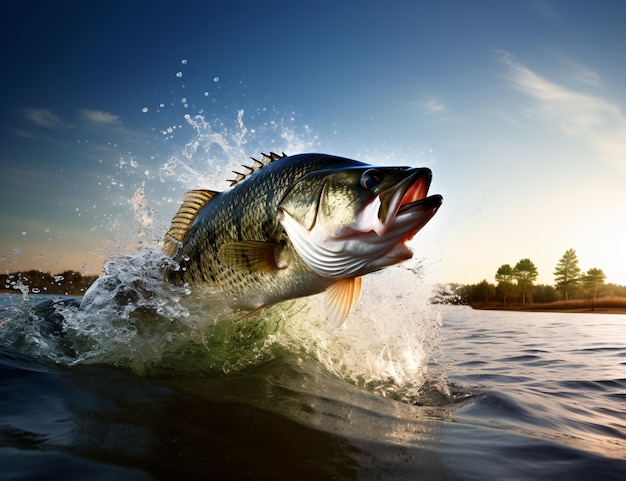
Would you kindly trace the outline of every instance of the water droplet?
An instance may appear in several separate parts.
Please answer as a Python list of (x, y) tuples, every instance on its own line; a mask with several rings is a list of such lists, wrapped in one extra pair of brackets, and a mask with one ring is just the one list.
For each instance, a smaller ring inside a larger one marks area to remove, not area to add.
[(144, 107), (140, 110), (144, 113), (147, 113), (149, 109), (147, 108), (149, 107)]
[(217, 76), (215, 76), (213, 80), (215, 83), (219, 82), (220, 78)]
[(159, 106), (160, 108), (164, 108), (165, 106), (165, 104), (164, 103), (160, 103)]
[(24, 231), (22, 231), (21, 234), (22, 236), (26, 236), (28, 234)]
[(180, 71), (176, 73), (176, 77), (181, 78), (183, 75), (184, 74)]
[(50, 228), (45, 228), (45, 232), (48, 233), (50, 232)]
[(181, 103), (185, 103), (187, 102), (187, 98), (185, 97), (184, 96), (181, 100)]
[(207, 91), (205, 91), (204, 94), (205, 97), (208, 97), (209, 96), (209, 92)]
[(18, 255), (21, 253), (21, 249), (17, 248), (15, 248), (12, 250), (13, 254)]
[(189, 62), (185, 59), (183, 59), (182, 61), (181, 59), (181, 64), (185, 65)]

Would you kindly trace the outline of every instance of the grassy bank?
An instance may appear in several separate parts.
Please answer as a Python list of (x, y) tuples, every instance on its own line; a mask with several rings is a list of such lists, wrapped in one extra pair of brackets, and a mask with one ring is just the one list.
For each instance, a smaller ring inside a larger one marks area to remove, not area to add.
[(471, 307), (475, 309), (488, 309), (503, 310), (522, 311), (545, 312), (600, 313), (626, 314), (626, 297), (604, 297), (596, 299), (595, 307), (590, 299), (579, 299), (564, 301), (557, 301), (548, 303), (510, 304), (506, 306), (502, 303), (491, 302), (486, 304), (472, 303)]

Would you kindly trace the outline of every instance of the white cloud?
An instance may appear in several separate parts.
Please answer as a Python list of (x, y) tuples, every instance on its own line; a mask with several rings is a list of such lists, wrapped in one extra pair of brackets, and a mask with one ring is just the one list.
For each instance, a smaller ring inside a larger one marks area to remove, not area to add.
[(421, 110), (424, 115), (431, 115), (431, 114), (447, 112), (446, 106), (441, 102), (433, 97), (428, 97), (426, 99), (414, 102), (412, 105), (417, 106)]
[(29, 131), (22, 129), (17, 128), (13, 130), (14, 133), (20, 137), (27, 138), (39, 139), (40, 137), (39, 135), (35, 135), (35, 134)]
[(25, 108), (24, 107), (23, 112), (24, 116), (31, 122), (39, 126), (49, 128), (63, 128), (68, 126), (64, 121), (47, 109)]
[(566, 68), (569, 72), (569, 77), (581, 83), (593, 86), (599, 86), (601, 82), (601, 77), (594, 71), (566, 57), (562, 57), (562, 62)]
[[(626, 118), (618, 105), (602, 97), (579, 92), (547, 80), (513, 59), (510, 54), (506, 53), (499, 60), (508, 67), (508, 79), (510, 84), (537, 102), (525, 111), (532, 120), (554, 124), (566, 134), (583, 140), (597, 150), (599, 155), (605, 162), (626, 170)], [(592, 84), (600, 78), (591, 71), (579, 65), (573, 73), (587, 79), (587, 84)]]
[(119, 121), (119, 117), (111, 113), (97, 110), (81, 109), (81, 113), (84, 119), (93, 122), (97, 123), (110, 124), (114, 124)]

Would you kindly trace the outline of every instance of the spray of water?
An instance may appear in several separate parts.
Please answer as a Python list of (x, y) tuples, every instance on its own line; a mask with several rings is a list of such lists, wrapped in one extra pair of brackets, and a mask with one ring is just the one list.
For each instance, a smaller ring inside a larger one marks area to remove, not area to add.
[[(284, 354), (312, 357), (335, 375), (383, 394), (404, 398), (414, 398), (426, 380), (428, 364), (437, 348), (440, 317), (436, 309), (428, 303), (429, 287), (422, 282), (420, 261), (414, 260), (365, 277), (360, 302), (341, 329), (334, 329), (325, 321), (322, 294), (270, 307), (252, 317), (231, 311), (211, 289), (175, 286), (164, 281), (164, 270), (178, 268), (173, 261), (159, 252), (158, 245), (167, 226), (166, 221), (156, 219), (145, 192), (165, 188), (172, 193), (200, 187), (216, 189), (226, 188), (228, 174), (249, 156), (271, 150), (293, 154), (312, 150), (318, 139), (308, 126), (298, 127), (293, 116), (252, 126), (246, 124), (244, 110), (239, 110), (233, 127), (218, 126), (201, 115), (186, 115), (185, 120), (194, 133), (180, 153), (169, 158), (159, 167), (156, 187), (143, 177), (128, 200), (138, 226), (134, 236), (145, 241), (137, 253), (113, 255), (105, 265), (104, 274), (88, 291), (80, 303), (55, 300), (42, 311), (24, 296), (22, 307), (12, 306), (13, 312), (4, 317), (5, 328), (14, 318), (29, 319), (22, 325), (4, 329), (2, 341), (64, 364), (103, 363), (126, 367), (142, 375), (191, 374), (232, 375)], [(14, 337), (9, 340), (5, 332), (13, 332)]]
[(81, 300), (65, 301), (58, 299), (39, 305), (31, 299), (24, 299), (19, 309), (14, 306), (14, 319), (22, 319), (5, 332), (21, 333), (11, 344), (29, 353), (68, 365), (83, 364), (109, 364), (130, 369), (139, 374), (148, 376), (231, 375), (254, 368), (276, 357), (312, 358), (336, 376), (384, 395), (405, 399), (415, 399), (427, 377), (428, 364), (437, 348), (440, 319), (438, 311), (428, 303), (428, 293), (418, 274), (419, 263), (415, 261), (365, 277), (361, 301), (341, 328), (335, 330), (325, 319), (323, 294), (287, 302), (268, 308), (251, 317), (230, 310), (218, 295), (209, 289), (175, 286), (163, 280), (163, 269), (177, 268), (172, 260), (157, 251), (146, 249), (141, 253), (122, 256), (107, 262), (103, 276), (92, 286)]
[(441, 320), (439, 311), (428, 303), (428, 287), (423, 283), (419, 273), (419, 261), (410, 261), (408, 265), (393, 267), (364, 278), (361, 298), (357, 307), (350, 315), (341, 329), (333, 329), (325, 320), (321, 295), (307, 301), (307, 313), (294, 317), (287, 322), (282, 333), (282, 340), (293, 350), (300, 348), (313, 355), (329, 371), (340, 377), (384, 395), (405, 398), (415, 398), (427, 377), (428, 364), (437, 350)]

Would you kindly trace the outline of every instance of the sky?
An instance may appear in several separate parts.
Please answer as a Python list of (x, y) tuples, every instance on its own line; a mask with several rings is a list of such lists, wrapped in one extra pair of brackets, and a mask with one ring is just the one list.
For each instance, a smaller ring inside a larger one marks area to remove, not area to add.
[(554, 284), (554, 267), (568, 248), (575, 248), (582, 271), (601, 267), (610, 283), (626, 284), (626, 4), (622, 1), (530, 0), (521, 2), (477, 1), (218, 1), (7, 1), (0, 19), (0, 57), (3, 67), (0, 97), (0, 272), (36, 269), (57, 273), (70, 268), (86, 274), (100, 274), (105, 258), (158, 244), (184, 192), (191, 188), (225, 189), (231, 168), (262, 152), (324, 152), (377, 164), (427, 166), (434, 172), (431, 192), (444, 195), (443, 207), (411, 243), (417, 259), (423, 259), (425, 276), (434, 282), (493, 282), (498, 266), (529, 257), (539, 269), (538, 283)]

